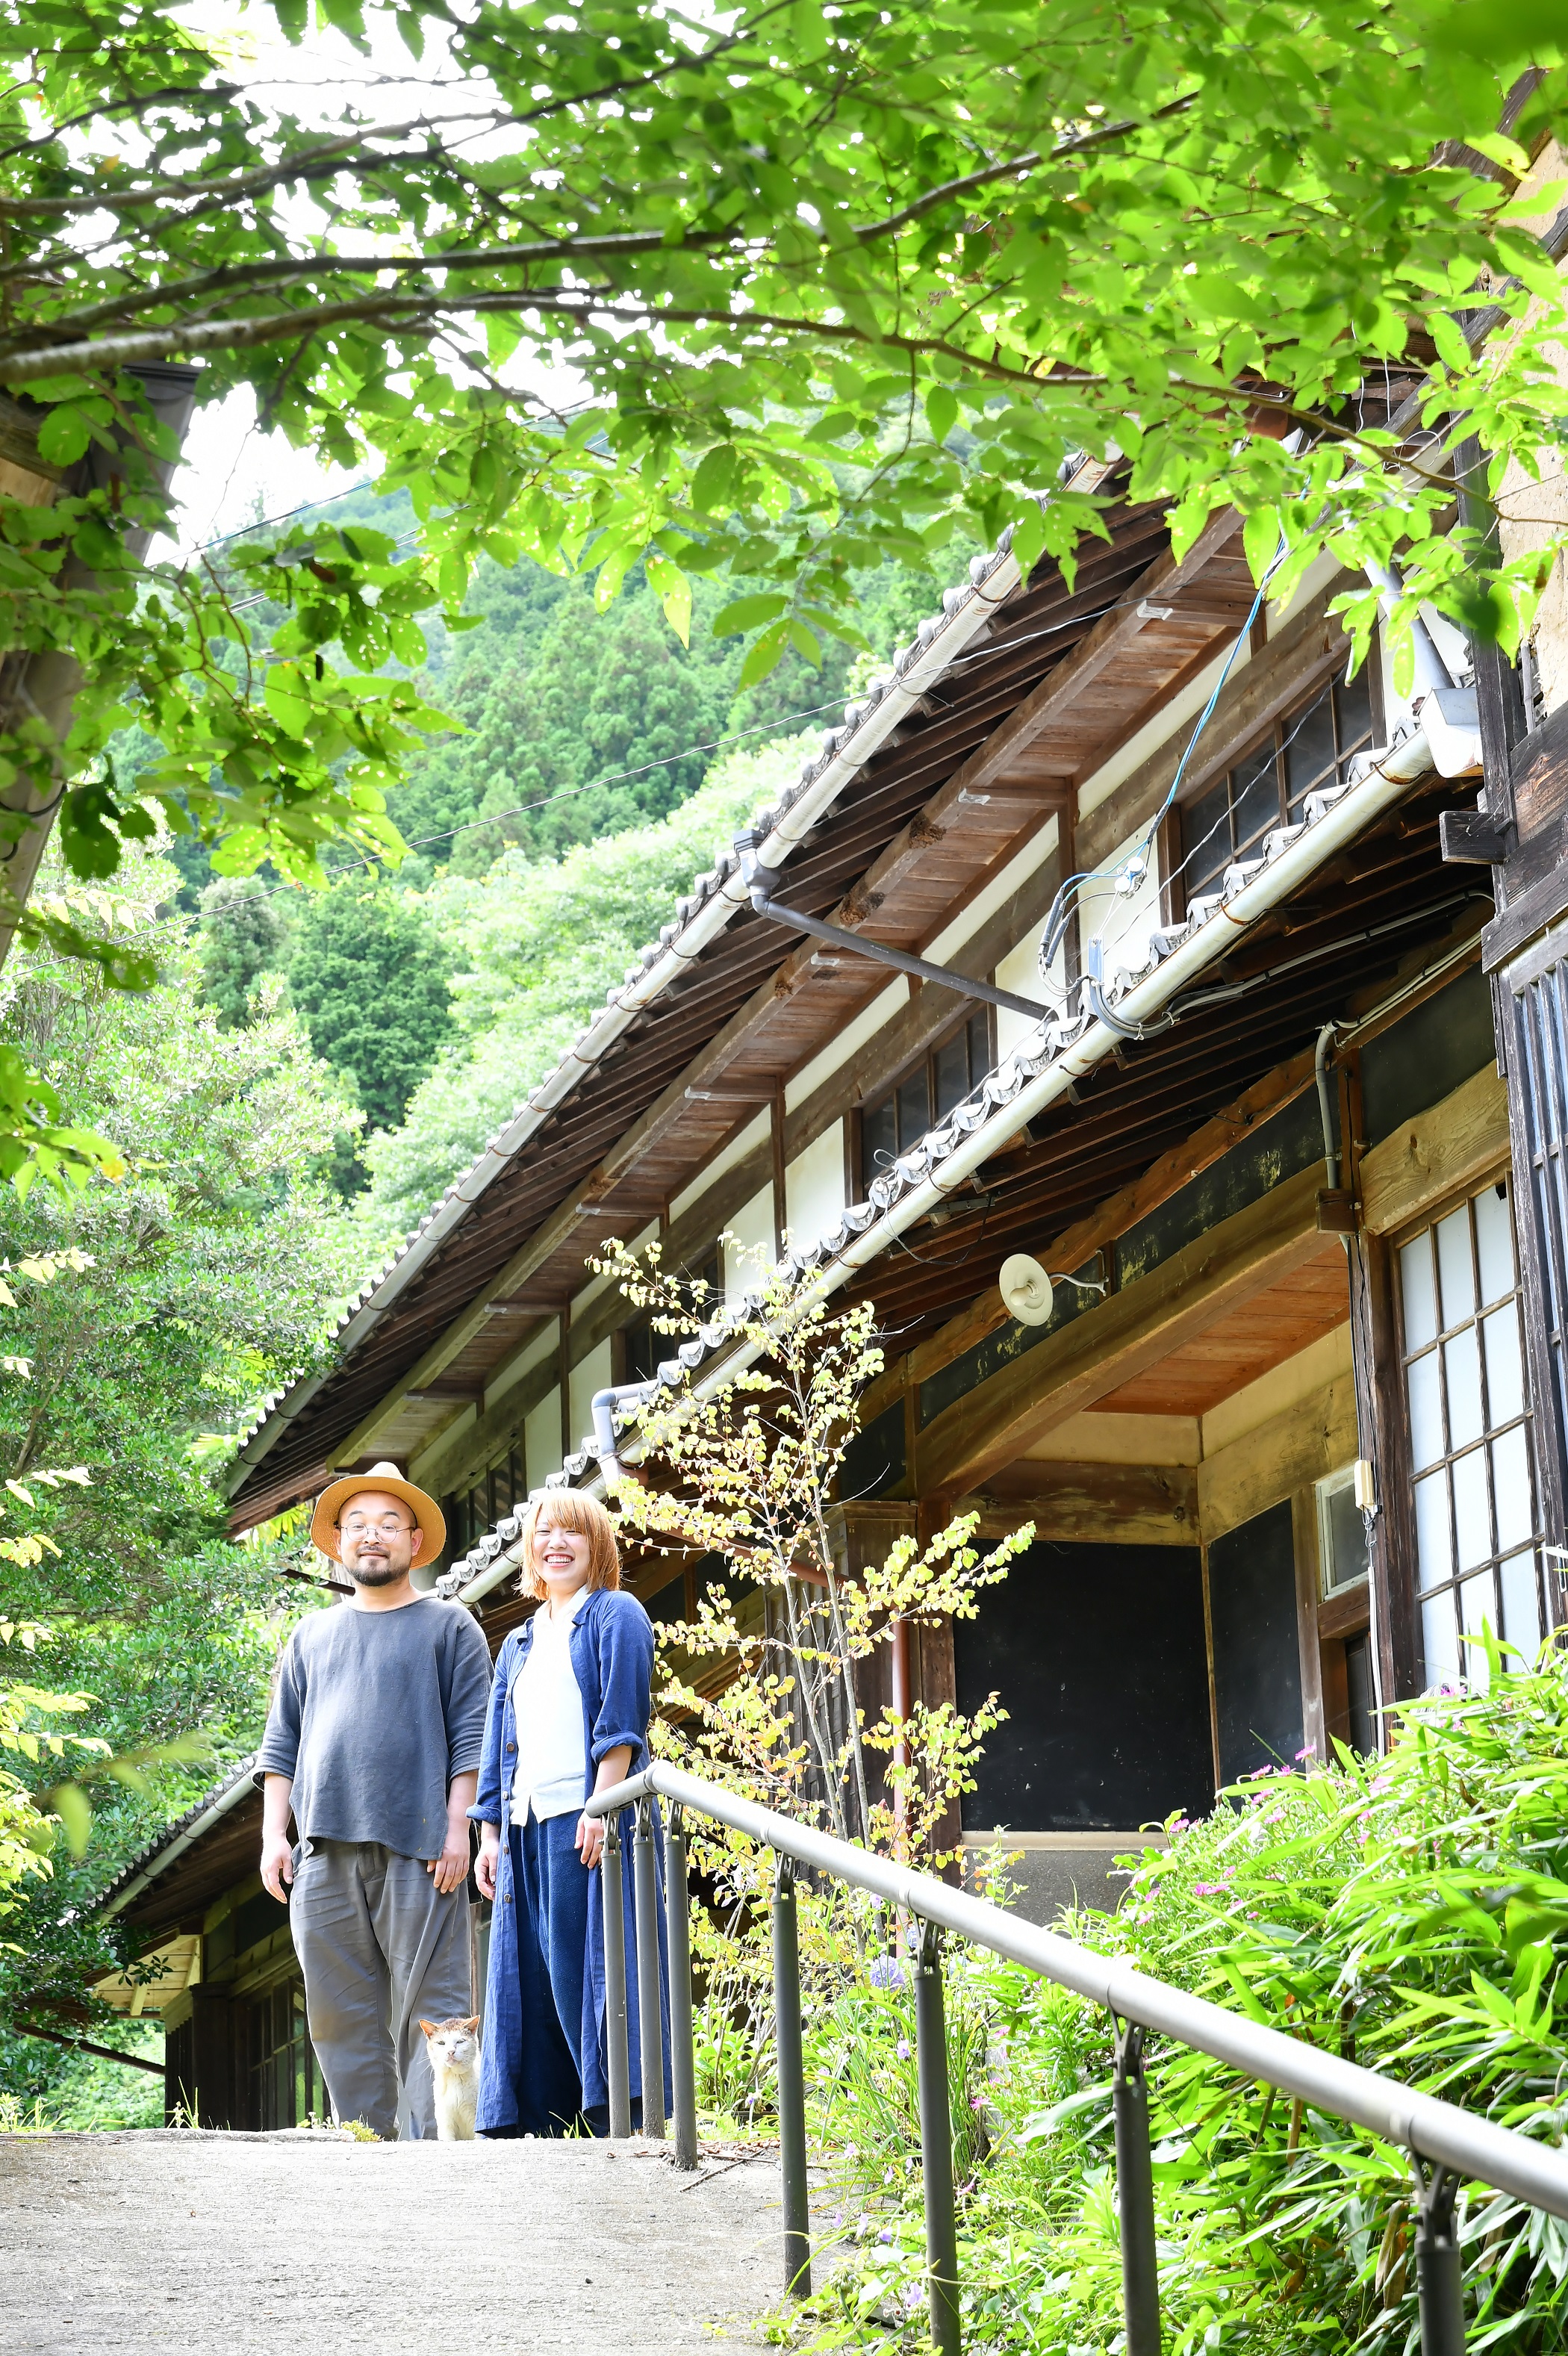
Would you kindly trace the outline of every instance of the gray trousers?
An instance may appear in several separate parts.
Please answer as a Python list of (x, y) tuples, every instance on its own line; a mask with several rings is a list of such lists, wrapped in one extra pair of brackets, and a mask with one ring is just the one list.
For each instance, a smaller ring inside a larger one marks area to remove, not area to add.
[(288, 1917), (304, 1982), (309, 2034), (339, 2122), (362, 2121), (382, 2138), (430, 2138), (435, 2133), (432, 2073), (420, 2019), (438, 2022), (471, 2014), (468, 1904), (465, 1884), (443, 1897), (423, 1861), (400, 1856), (383, 1846), (327, 1840), (297, 1856)]

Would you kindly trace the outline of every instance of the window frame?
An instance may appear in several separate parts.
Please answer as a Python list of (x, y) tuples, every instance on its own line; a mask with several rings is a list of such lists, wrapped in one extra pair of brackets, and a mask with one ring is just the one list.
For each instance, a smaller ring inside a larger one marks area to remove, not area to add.
[[(1170, 921), (1183, 920), (1189, 902), (1217, 891), (1226, 865), (1256, 854), (1271, 829), (1295, 823), (1307, 795), (1340, 779), (1354, 755), (1380, 741), (1381, 701), (1378, 640), (1375, 634), (1366, 660), (1355, 681), (1347, 680), (1342, 659), (1248, 738), (1221, 764), (1201, 773), (1182, 796), (1161, 834), (1161, 874)], [(1189, 878), (1200, 846), (1189, 842), (1191, 811), (1223, 784), (1226, 787), (1230, 845), (1224, 861), (1195, 886)], [(1298, 789), (1292, 789), (1285, 759), (1294, 732), (1325, 699), (1328, 702), (1335, 758)], [(1268, 823), (1237, 842), (1237, 778), (1272, 744), (1277, 811)], [(1365, 680), (1369, 722), (1363, 733), (1342, 742), (1340, 725), (1340, 699), (1347, 690), (1358, 689)]]
[[(937, 1064), (942, 1052), (960, 1037), (969, 1037), (969, 1085), (953, 1104), (963, 1102), (996, 1064), (996, 1035), (993, 1011), (985, 1001), (972, 1001), (913, 1055), (865, 1095), (854, 1109), (853, 1148), (856, 1185), (852, 1194), (857, 1201), (868, 1200), (871, 1182), (884, 1171), (872, 1165), (871, 1124), (876, 1115), (891, 1105), (894, 1109), (894, 1153), (903, 1152), (915, 1139), (904, 1141), (898, 1136), (897, 1108), (899, 1094), (917, 1075), (924, 1077), (927, 1118), (920, 1135), (927, 1134), (946, 1114), (937, 1111)], [(981, 1066), (976, 1075), (974, 1058), (976, 1049), (973, 1033), (979, 1029)]]
[[(1554, 1625), (1544, 1555), (1543, 1504), (1538, 1461), (1534, 1376), (1530, 1349), (1512, 1156), (1504, 1155), (1390, 1233), (1387, 1238), (1402, 1445), (1401, 1472), (1408, 1532), (1413, 1630), (1421, 1660), (1422, 1690), (1431, 1690), (1435, 1672), (1426, 1659), (1425, 1607), (1439, 1597), (1450, 1597), (1455, 1617), (1455, 1650), (1461, 1682), (1475, 1684), (1475, 1664), (1468, 1647), (1460, 1591), (1470, 1581), (1485, 1578), (1491, 1581), (1490, 1607), (1484, 1616), (1497, 1637), (1515, 1644), (1505, 1623), (1500, 1575), (1503, 1565), (1527, 1552), (1533, 1556), (1539, 1644)], [(1499, 1547), (1491, 1451), (1496, 1441), (1522, 1429), (1531, 1492), (1531, 1536)], [(1520, 1412), (1498, 1424), (1492, 1424), (1483, 1322), (1510, 1305), (1518, 1321), (1522, 1395)], [(1512, 1288), (1494, 1300), (1482, 1301), (1474, 1204), (1487, 1190), (1505, 1185), (1512, 1249)], [(1486, 1478), (1490, 1550), (1482, 1561), (1461, 1567), (1452, 1473), (1455, 1461), (1481, 1451), (1488, 1458)], [(1445, 1325), (1435, 1238), (1438, 1227), (1459, 1209), (1467, 1210), (1475, 1298), (1472, 1312), (1452, 1325)], [(1445, 1347), (1467, 1328), (1475, 1333), (1481, 1405), (1480, 1434), (1456, 1448), (1452, 1443)], [(1408, 1343), (1403, 1252), (1424, 1235), (1432, 1236), (1435, 1313), (1439, 1322), (1432, 1337), (1413, 1350)], [(1441, 1472), (1445, 1476), (1451, 1569), (1445, 1578), (1423, 1584), (1417, 1484)], [(1443, 1452), (1418, 1466), (1410, 1401), (1409, 1369), (1417, 1358), (1436, 1359)]]

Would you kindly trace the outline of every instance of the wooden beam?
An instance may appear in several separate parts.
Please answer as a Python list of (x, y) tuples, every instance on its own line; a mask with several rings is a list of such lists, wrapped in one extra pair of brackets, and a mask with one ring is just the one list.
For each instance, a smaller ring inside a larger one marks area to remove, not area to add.
[(978, 1488), (1038, 1438), (1169, 1355), (1225, 1312), (1240, 1305), (1323, 1249), (1315, 1215), (1321, 1173), (1313, 1166), (1211, 1228), (1121, 1293), (1115, 1293), (982, 1382), (938, 1416), (921, 1434), (918, 1464), (919, 1490)]
[[(1257, 1081), (1180, 1144), (1165, 1153), (1136, 1180), (1042, 1248), (1052, 1267), (1072, 1271), (1158, 1208), (1259, 1125), (1305, 1091), (1314, 1081), (1314, 1052), (1307, 1050)], [(1008, 1314), (994, 1284), (869, 1387), (862, 1412), (869, 1419), (909, 1382), (918, 1385), (1003, 1324)]]
[(1362, 1155), (1359, 1173), (1363, 1222), (1372, 1233), (1385, 1234), (1400, 1228), (1441, 1197), (1476, 1187), (1509, 1161), (1508, 1088), (1493, 1065), (1488, 1065), (1443, 1099), (1405, 1122)]
[[(1346, 657), (1349, 645), (1338, 617), (1328, 616), (1327, 605), (1348, 585), (1350, 576), (1340, 573), (1270, 639), (1267, 646), (1228, 681), (1203, 737), (1202, 756), (1184, 780), (1184, 796), (1231, 764), (1241, 749)], [(1169, 790), (1190, 735), (1189, 727), (1172, 731), (1164, 742), (1081, 822), (1081, 854), (1083, 866), (1095, 867), (1157, 809)]]
[(439, 1435), (433, 1444), (411, 1459), (411, 1476), (438, 1496), (457, 1487), (482, 1461), (497, 1451), (550, 1392), (560, 1380), (558, 1353), (550, 1351), (504, 1391), (496, 1402), (473, 1422), (448, 1435)]
[(982, 1531), (989, 1540), (1032, 1520), (1039, 1542), (1143, 1543), (1193, 1547), (1199, 1544), (1198, 1476), (1195, 1467), (1073, 1462), (1025, 1458), (993, 1473), (979, 1494), (962, 1500), (959, 1510), (979, 1509)]
[(1136, 608), (1157, 591), (1172, 592), (1196, 577), (1238, 532), (1241, 519), (1233, 510), (1225, 510), (1208, 523), (1185, 558), (1179, 562), (1166, 549), (1111, 611), (1104, 616), (1061, 663), (1026, 698), (958, 769), (938, 799), (950, 808), (965, 793), (981, 791), (993, 783), (1142, 633), (1147, 625)]
[(1284, 1411), (1208, 1458), (1197, 1468), (1198, 1511), (1203, 1539), (1209, 1543), (1357, 1459), (1359, 1441), (1353, 1373), (1334, 1376), (1317, 1396)]

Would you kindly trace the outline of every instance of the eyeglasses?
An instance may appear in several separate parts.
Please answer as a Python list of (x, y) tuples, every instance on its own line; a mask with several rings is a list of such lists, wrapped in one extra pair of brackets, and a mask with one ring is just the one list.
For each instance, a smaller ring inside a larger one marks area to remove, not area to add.
[(372, 1521), (358, 1515), (352, 1515), (338, 1525), (345, 1537), (361, 1537), (373, 1531), (382, 1536), (390, 1537), (411, 1529), (414, 1526), (389, 1515)]

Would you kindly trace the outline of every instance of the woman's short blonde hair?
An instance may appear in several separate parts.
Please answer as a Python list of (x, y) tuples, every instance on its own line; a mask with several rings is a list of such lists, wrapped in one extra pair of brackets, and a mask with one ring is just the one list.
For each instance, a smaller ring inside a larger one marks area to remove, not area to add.
[(524, 1596), (542, 1598), (547, 1591), (535, 1564), (535, 1537), (540, 1524), (586, 1537), (589, 1542), (588, 1590), (620, 1588), (621, 1571), (614, 1524), (603, 1504), (592, 1496), (565, 1488), (533, 1497), (522, 1518), (518, 1542), (523, 1560), (517, 1590)]

